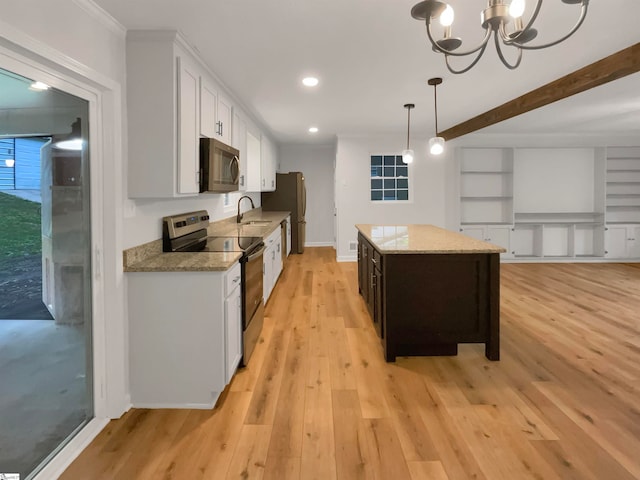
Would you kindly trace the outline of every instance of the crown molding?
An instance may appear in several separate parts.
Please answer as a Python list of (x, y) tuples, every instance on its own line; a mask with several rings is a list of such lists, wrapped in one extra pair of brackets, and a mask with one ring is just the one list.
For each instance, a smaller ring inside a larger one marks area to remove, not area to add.
[(111, 31), (120, 37), (125, 39), (126, 33), (126, 28), (111, 15), (91, 0), (72, 0), (75, 4), (86, 12), (92, 17), (97, 20)]

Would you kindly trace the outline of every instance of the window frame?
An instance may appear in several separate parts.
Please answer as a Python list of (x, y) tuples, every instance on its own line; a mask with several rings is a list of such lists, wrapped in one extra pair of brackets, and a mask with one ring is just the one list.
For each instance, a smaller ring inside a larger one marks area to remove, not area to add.
[[(413, 195), (411, 183), (412, 171), (411, 164), (404, 164), (401, 154), (396, 152), (390, 153), (369, 152), (368, 168), (369, 174), (368, 180), (369, 200), (371, 204), (383, 205), (402, 204), (412, 203), (413, 199)], [(384, 185), (385, 180), (395, 180), (395, 185), (393, 189), (396, 195), (395, 199), (384, 199), (384, 192), (385, 190)], [(407, 176), (397, 176), (397, 170), (394, 177), (385, 177), (385, 173), (384, 169), (391, 167), (395, 168), (400, 167), (407, 169)], [(373, 176), (372, 168), (382, 168), (382, 176)], [(373, 188), (372, 183), (373, 180), (382, 180), (382, 188)], [(403, 191), (407, 191), (407, 199), (397, 199), (398, 191)], [(398, 188), (397, 181), (399, 180), (406, 179), (407, 184), (406, 188)], [(385, 157), (394, 157), (394, 165), (385, 165)], [(381, 199), (373, 199), (372, 195), (374, 191), (383, 192)], [(374, 157), (382, 157), (382, 165), (373, 165)], [(396, 162), (401, 161), (401, 165)]]

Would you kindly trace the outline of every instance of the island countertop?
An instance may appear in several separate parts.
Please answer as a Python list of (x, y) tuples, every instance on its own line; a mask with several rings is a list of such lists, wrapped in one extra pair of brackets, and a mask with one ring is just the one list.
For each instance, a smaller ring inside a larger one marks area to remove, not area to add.
[(506, 252), (504, 248), (451, 231), (430, 225), (420, 224), (386, 225), (356, 224), (356, 228), (374, 247), (384, 254), (450, 254), (499, 253)]

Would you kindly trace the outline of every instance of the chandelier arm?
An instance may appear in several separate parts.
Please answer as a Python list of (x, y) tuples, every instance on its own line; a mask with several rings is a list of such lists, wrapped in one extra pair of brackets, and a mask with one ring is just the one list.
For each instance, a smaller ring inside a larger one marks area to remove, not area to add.
[(482, 56), (486, 48), (487, 43), (485, 42), (481, 50), (471, 64), (465, 68), (460, 70), (456, 70), (452, 68), (449, 62), (449, 55), (445, 55), (445, 62), (448, 69), (451, 73), (456, 74), (461, 74), (465, 73), (475, 66)]
[(518, 67), (521, 61), (522, 57), (522, 49), (518, 46), (515, 47), (518, 49), (518, 56), (515, 64), (510, 64), (505, 58), (501, 49), (498, 33), (496, 32), (494, 36), (496, 50), (501, 61), (507, 68), (512, 70)]
[[(503, 41), (507, 44), (515, 43), (520, 36), (521, 35), (532, 27), (537, 18), (542, 6), (543, 0), (537, 0), (537, 2), (533, 12), (529, 20), (526, 25), (522, 29), (519, 35), (511, 39), (505, 35), (507, 34), (502, 35)], [(501, 24), (501, 29), (504, 29), (504, 24)]]
[(545, 48), (553, 46), (562, 42), (567, 39), (571, 36), (578, 30), (585, 20), (588, 8), (588, 1), (585, 0), (582, 5), (581, 15), (577, 22), (571, 30), (565, 35), (559, 39), (555, 40), (555, 41), (540, 45), (531, 45), (521, 44), (517, 42), (517, 37), (510, 42), (504, 42), (507, 44), (515, 46), (525, 50), (536, 50)]
[(487, 44), (491, 34), (491, 30), (488, 28), (485, 29), (486, 31), (484, 38), (479, 46), (471, 50), (464, 52), (457, 52), (448, 50), (443, 48), (438, 45), (436, 40), (432, 36), (431, 28), (430, 17), (427, 17), (426, 22), (426, 29), (428, 37), (431, 43), (432, 43), (433, 49), (437, 51), (446, 55), (459, 56), (466, 56), (476, 52), (480, 50), (484, 50)]

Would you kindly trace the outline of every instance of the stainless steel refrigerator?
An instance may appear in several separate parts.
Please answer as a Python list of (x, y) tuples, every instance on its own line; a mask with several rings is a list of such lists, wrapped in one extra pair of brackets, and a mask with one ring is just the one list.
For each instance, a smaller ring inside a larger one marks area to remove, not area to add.
[(302, 172), (276, 173), (276, 190), (273, 192), (263, 192), (261, 195), (262, 211), (291, 211), (292, 248), (291, 252), (300, 254), (304, 252), (306, 220), (305, 222), (306, 204), (306, 192), (305, 179)]

